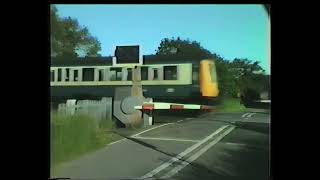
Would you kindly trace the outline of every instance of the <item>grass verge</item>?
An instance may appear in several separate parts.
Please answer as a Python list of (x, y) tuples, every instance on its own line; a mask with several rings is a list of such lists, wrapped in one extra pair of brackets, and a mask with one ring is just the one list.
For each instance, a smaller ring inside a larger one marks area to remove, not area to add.
[(61, 163), (72, 160), (85, 154), (99, 149), (104, 146), (108, 144), (122, 138), (118, 135), (114, 134), (111, 132), (114, 127), (113, 122), (110, 120), (101, 121), (99, 124), (96, 120), (89, 116), (83, 115), (75, 115), (73, 116), (63, 115), (53, 112), (51, 115), (51, 166), (53, 174), (57, 168)]
[(232, 98), (228, 97), (229, 98), (223, 98), (221, 102), (221, 104), (219, 104), (216, 108), (217, 111), (220, 112), (245, 112), (246, 108), (241, 104), (240, 103), (240, 99), (236, 98)]

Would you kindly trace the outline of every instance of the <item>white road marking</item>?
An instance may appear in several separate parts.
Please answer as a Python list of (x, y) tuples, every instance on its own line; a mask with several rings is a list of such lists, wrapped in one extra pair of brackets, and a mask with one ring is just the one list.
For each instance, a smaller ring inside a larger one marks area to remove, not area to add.
[(178, 158), (180, 158), (188, 154), (209, 140), (217, 134), (225, 129), (231, 125), (227, 125), (220, 127), (220, 128), (205, 138), (199, 142), (188, 148), (184, 151), (179, 154), (175, 157), (171, 158), (168, 162), (164, 163), (155, 169), (153, 170), (138, 179), (144, 179), (152, 177), (159, 172), (168, 167), (173, 163), (181, 160)]
[(250, 117), (251, 117), (255, 114), (257, 113), (251, 113), (247, 116)]
[[(167, 123), (165, 124), (151, 128), (136, 134), (135, 134), (130, 137), (135, 137), (141, 134), (149, 131), (157, 128), (162, 127), (166, 125), (172, 124), (174, 123)], [(125, 138), (119, 140), (108, 144), (107, 146), (118, 143), (119, 142), (124, 141), (127, 139)]]
[(243, 118), (250, 114), (251, 113), (246, 113), (242, 115)]
[(152, 130), (158, 128), (171, 124), (174, 124), (172, 123), (168, 123), (164, 124), (151, 128), (144, 131), (138, 133), (131, 136), (129, 137), (135, 137), (139, 135)]
[(187, 119), (183, 119), (176, 122), (178, 123), (181, 122), (185, 120), (190, 120), (195, 118), (185, 118)]
[(178, 123), (181, 122), (185, 120), (190, 120), (195, 118), (185, 118), (187, 119), (183, 119), (176, 122)]
[(170, 170), (170, 171), (160, 178), (161, 179), (166, 179), (171, 177), (181, 170), (189, 164), (198, 158), (203, 154), (209, 149), (216, 144), (224, 137), (230, 133), (235, 127), (233, 126), (231, 127), (225, 131), (211, 142), (201, 149), (194, 154), (185, 161), (181, 161), (183, 162), (174, 168)]
[(135, 139), (139, 139), (154, 140), (158, 140), (173, 141), (179, 141), (194, 142), (198, 142), (201, 140), (194, 140), (184, 139), (170, 138), (161, 138), (147, 137), (135, 137)]
[(120, 142), (121, 141), (123, 141), (127, 139), (122, 139), (117, 141), (107, 144), (110, 145)]
[(238, 143), (230, 143), (228, 142), (224, 144), (229, 145), (243, 146), (246, 146), (246, 144)]

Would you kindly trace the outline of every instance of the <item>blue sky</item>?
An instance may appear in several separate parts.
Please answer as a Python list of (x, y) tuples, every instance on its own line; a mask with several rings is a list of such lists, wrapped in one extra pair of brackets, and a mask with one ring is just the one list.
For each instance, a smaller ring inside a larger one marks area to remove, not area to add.
[(113, 55), (116, 45), (140, 45), (141, 54), (154, 54), (162, 38), (180, 37), (184, 39), (196, 40), (205, 48), (229, 60), (236, 58), (247, 58), (253, 60), (260, 61), (262, 66), (269, 75), (270, 71), (270, 23), (267, 14), (261, 5), (57, 5), (58, 10), (58, 14), (62, 17), (70, 16), (77, 19), (81, 25), (88, 27), (90, 33), (98, 38), (101, 43), (102, 49), (100, 53), (104, 56)]

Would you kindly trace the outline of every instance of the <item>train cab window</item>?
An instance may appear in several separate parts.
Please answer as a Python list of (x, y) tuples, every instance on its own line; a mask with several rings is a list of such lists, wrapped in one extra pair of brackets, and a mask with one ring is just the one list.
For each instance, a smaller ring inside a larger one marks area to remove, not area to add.
[(62, 77), (61, 79), (62, 75), (62, 69), (59, 68), (58, 71), (58, 77), (57, 81), (61, 81)]
[(217, 81), (217, 77), (215, 65), (214, 64), (210, 64), (210, 74), (212, 82), (216, 82)]
[(78, 70), (74, 70), (74, 75), (73, 79), (74, 77), (73, 81), (77, 81), (78, 79)]
[(142, 67), (141, 68), (141, 80), (148, 80), (148, 67), (144, 67), (146, 66)]
[(94, 68), (83, 68), (83, 81), (94, 81)]
[(177, 80), (177, 66), (164, 66), (164, 80)]
[(51, 77), (51, 82), (55, 81), (54, 80), (54, 72), (55, 71), (51, 70), (50, 79)]

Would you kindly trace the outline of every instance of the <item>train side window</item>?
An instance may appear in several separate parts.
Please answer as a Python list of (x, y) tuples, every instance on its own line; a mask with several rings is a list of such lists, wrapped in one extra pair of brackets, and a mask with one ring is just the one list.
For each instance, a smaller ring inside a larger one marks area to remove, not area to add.
[(177, 66), (164, 66), (164, 80), (177, 80)]
[(194, 83), (198, 82), (199, 78), (199, 72), (195, 71), (193, 71), (192, 75), (192, 79)]
[(94, 81), (94, 68), (83, 68), (83, 81)]
[(128, 71), (127, 80), (128, 81), (132, 81), (132, 68), (128, 68), (127, 71)]
[(115, 68), (110, 68), (111, 76), (111, 81), (121, 81), (122, 79), (122, 68), (118, 68), (119, 67)]
[(110, 72), (110, 81), (116, 81), (116, 73), (117, 72), (113, 71), (110, 70), (109, 74)]
[(70, 72), (69, 68), (66, 68), (65, 81), (69, 81), (69, 76)]
[(199, 66), (193, 65), (192, 66), (192, 82), (195, 84), (199, 83)]
[(104, 74), (103, 73), (104, 70), (103, 69), (99, 69), (98, 72), (99, 76), (98, 77), (98, 81), (103, 81), (104, 80), (103, 77)]
[(51, 70), (50, 79), (51, 77), (51, 82), (55, 81), (54, 80), (54, 72), (55, 71)]
[(116, 72), (116, 79), (117, 81), (121, 81), (122, 79), (122, 72)]
[(58, 71), (58, 80), (56, 81), (61, 81), (62, 77), (61, 79), (62, 75), (62, 69), (59, 68)]
[(158, 80), (158, 69), (153, 69), (154, 73), (154, 80)]
[(74, 75), (73, 79), (74, 77), (73, 81), (77, 81), (78, 79), (78, 70), (74, 70)]
[(141, 68), (141, 80), (148, 80), (148, 67), (144, 67), (146, 66), (142, 67)]

